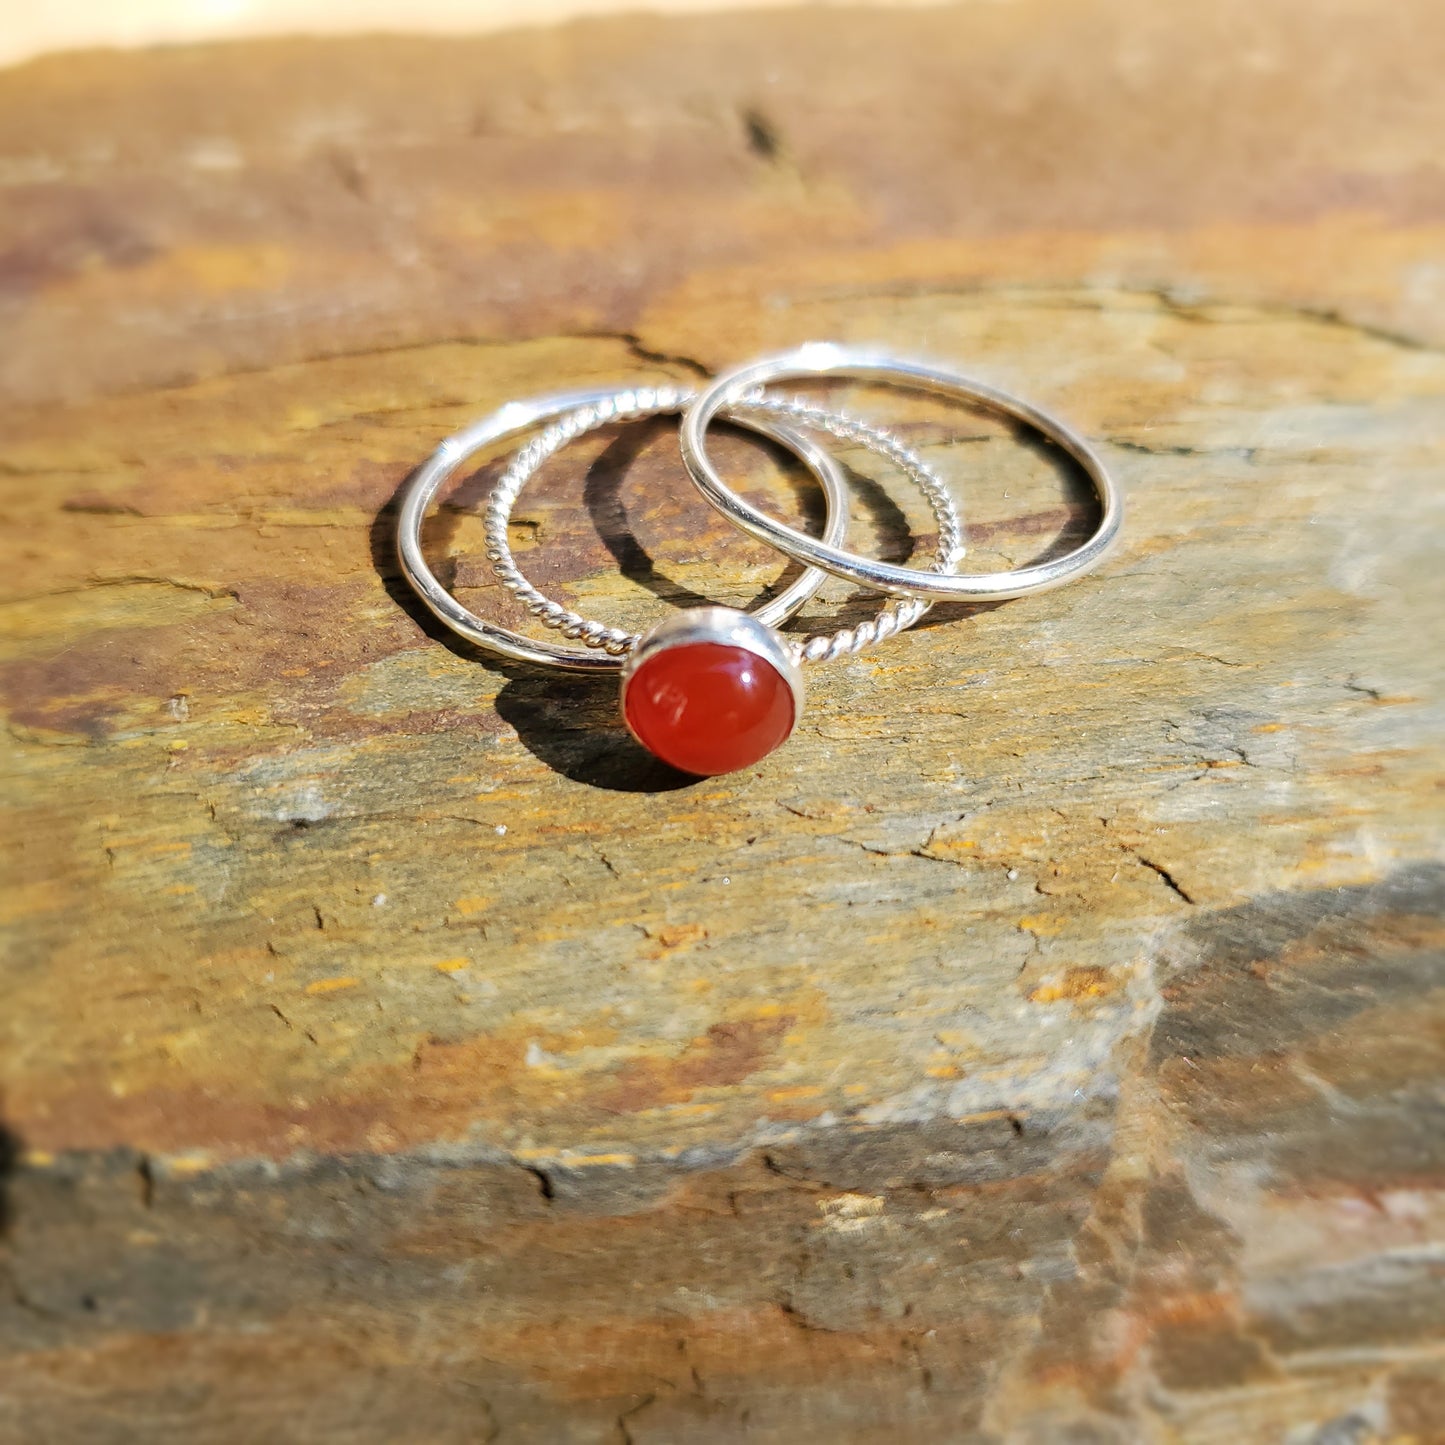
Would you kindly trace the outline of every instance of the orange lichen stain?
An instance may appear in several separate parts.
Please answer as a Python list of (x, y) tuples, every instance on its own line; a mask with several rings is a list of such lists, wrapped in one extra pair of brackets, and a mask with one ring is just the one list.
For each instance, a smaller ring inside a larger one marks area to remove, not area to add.
[(795, 1019), (789, 1014), (777, 1017), (742, 1019), (713, 1024), (703, 1035), (692, 1040), (678, 1056), (670, 1058), (640, 1058), (629, 1061), (617, 1071), (610, 1089), (599, 1091), (595, 1102), (608, 1112), (629, 1113), (690, 1101), (696, 1090), (734, 1085), (766, 1066)]
[(1067, 926), (1067, 919), (1052, 915), (1035, 914), (1021, 917), (1016, 925), (1020, 930), (1039, 936), (1054, 936), (1064, 931)]
[(1003, 1118), (1013, 1118), (1013, 1112), (1004, 1108), (983, 1108), (976, 1114), (965, 1114), (957, 1119), (958, 1124), (992, 1124)]
[(685, 946), (699, 942), (707, 938), (707, 930), (699, 924), (684, 924), (680, 925), (666, 925), (649, 932), (649, 946), (643, 950), (643, 957), (656, 959)]
[(359, 979), (352, 977), (333, 977), (314, 981), (306, 986), (304, 992), (309, 995), (321, 995), (347, 989), (358, 985)]
[(181, 247), (171, 251), (164, 259), (170, 285), (179, 276), (186, 276), (197, 288), (215, 293), (223, 293), (241, 289), (268, 289), (287, 279), (293, 270), (293, 254), (281, 245), (221, 245)]
[(1058, 1002), (1063, 1000), (1074, 1001), (1087, 998), (1105, 997), (1118, 991), (1120, 984), (1104, 967), (1087, 966), (1068, 969), (1061, 981), (1039, 984), (1027, 995), (1031, 1002), (1045, 1004)]
[(1260, 724), (1251, 730), (1257, 734), (1270, 734), (1285, 731), (1288, 725), (1281, 723), (1276, 722), (1272, 723)]
[(470, 960), (464, 957), (459, 957), (445, 960), (432, 965), (437, 971), (446, 974), (454, 973), (466, 969), (470, 964)]
[(1234, 1316), (1238, 1309), (1238, 1302), (1234, 1295), (1213, 1291), (1166, 1297), (1146, 1312), (1148, 1317), (1153, 1323), (1188, 1324), (1208, 1323)]
[(948, 1080), (953, 1080), (963, 1077), (963, 1071), (957, 1065), (951, 1063), (928, 1067), (925, 1071), (926, 1077)]
[(162, 890), (162, 896), (181, 896), (193, 894), (197, 891), (194, 886), (186, 884), (174, 884)]
[(556, 1150), (535, 1149), (520, 1149), (515, 1152), (515, 1158), (524, 1162), (548, 1163), (570, 1169), (578, 1169), (592, 1167), (634, 1167), (637, 1161), (635, 1154), (624, 1152), (601, 1152), (594, 1154), (575, 1154), (569, 1151), (559, 1156)]
[(175, 247), (140, 265), (124, 269), (123, 280), (118, 280), (115, 268), (87, 267), (60, 281), (55, 289), (64, 290), (79, 300), (83, 297), (100, 301), (122, 284), (130, 296), (165, 300), (180, 291), (191, 290), (213, 295), (272, 290), (295, 275), (295, 252), (281, 245), (264, 244), (196, 245)]
[(484, 896), (467, 896), (456, 899), (454, 906), (457, 912), (463, 916), (469, 917), (485, 912), (487, 908), (491, 906), (492, 898)]
[(206, 1173), (213, 1165), (214, 1159), (210, 1153), (202, 1151), (188, 1153), (171, 1156), (166, 1161), (166, 1172), (173, 1177), (186, 1177)]
[(815, 1099), (822, 1096), (823, 1090), (816, 1086), (799, 1086), (774, 1090), (767, 1093), (765, 1097), (771, 1103), (786, 1103), (804, 1100)]

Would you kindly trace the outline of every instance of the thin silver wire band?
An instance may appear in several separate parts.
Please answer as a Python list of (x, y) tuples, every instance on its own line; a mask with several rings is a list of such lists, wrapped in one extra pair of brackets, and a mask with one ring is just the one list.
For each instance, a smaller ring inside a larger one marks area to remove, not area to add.
[[(397, 518), (397, 554), (402, 571), (428, 609), (448, 628), (480, 647), (514, 660), (576, 672), (618, 674), (625, 659), (587, 648), (563, 647), (484, 620), (462, 605), (438, 580), (422, 552), (421, 535), (425, 515), (443, 486), (461, 465), (483, 448), (566, 414), (589, 408), (602, 420), (680, 412), (694, 393), (666, 385), (659, 387), (608, 387), (569, 391), (508, 404), (444, 441), (418, 470), (403, 495)], [(835, 546), (846, 536), (848, 506), (847, 485), (840, 465), (823, 447), (802, 433), (761, 414), (738, 418), (738, 423), (773, 440), (798, 456), (821, 483), (829, 512), (823, 536)], [(754, 614), (774, 626), (796, 613), (827, 582), (827, 573), (810, 567), (785, 591)]]
[[(491, 493), (486, 510), (486, 547), (496, 575), (539, 622), (610, 656), (625, 657), (638, 645), (641, 635), (592, 620), (549, 598), (523, 576), (509, 547), (508, 528), (512, 509), (523, 488), (545, 461), (577, 437), (624, 416), (617, 409), (584, 406), (556, 421), (520, 450)], [(922, 459), (891, 435), (847, 415), (829, 412), (802, 400), (764, 396), (730, 405), (727, 416), (735, 422), (758, 412), (795, 421), (870, 450), (895, 464), (916, 483), (931, 507), (937, 524), (937, 554), (930, 571), (947, 573), (963, 555), (962, 525), (948, 490)], [(829, 660), (858, 650), (907, 629), (925, 614), (931, 604), (919, 598), (905, 598), (889, 604), (875, 617), (856, 626), (802, 639), (781, 639), (794, 662)], [(765, 608), (754, 614), (759, 621), (772, 622)], [(632, 415), (649, 414), (654, 408), (638, 408)], [(691, 394), (679, 394), (683, 406)]]
[[(1117, 539), (1123, 520), (1123, 500), (1099, 457), (1073, 429), (1028, 402), (932, 363), (899, 359), (883, 353), (815, 341), (789, 353), (757, 361), (724, 374), (707, 386), (685, 412), (680, 438), (683, 457), (692, 478), (706, 499), (744, 532), (807, 565), (819, 567), (849, 581), (895, 595), (966, 601), (1008, 600), (1057, 587), (1099, 565)], [(1056, 559), (1000, 573), (941, 575), (863, 557), (807, 535), (772, 518), (728, 487), (707, 454), (706, 431), (719, 410), (775, 382), (837, 376), (886, 383), (969, 401), (1022, 422), (1067, 452), (1082, 467), (1098, 497), (1102, 513), (1096, 530), (1081, 546)]]

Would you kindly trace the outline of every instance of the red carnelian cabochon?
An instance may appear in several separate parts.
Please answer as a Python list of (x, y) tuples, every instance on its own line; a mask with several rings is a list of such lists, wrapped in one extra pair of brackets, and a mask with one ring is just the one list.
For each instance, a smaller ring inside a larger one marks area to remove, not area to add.
[(645, 660), (629, 678), (623, 702), (628, 726), (648, 749), (677, 769), (708, 777), (744, 768), (760, 760), (786, 740), (795, 722), (795, 699), (788, 681), (769, 662), (744, 648), (727, 644), (697, 641), (668, 648)]

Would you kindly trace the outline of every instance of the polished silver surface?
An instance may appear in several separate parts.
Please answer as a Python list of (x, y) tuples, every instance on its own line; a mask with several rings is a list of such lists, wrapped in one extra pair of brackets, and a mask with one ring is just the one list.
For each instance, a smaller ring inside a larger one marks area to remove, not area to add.
[[(760, 622), (756, 616), (725, 607), (713, 606), (681, 610), (642, 634), (626, 659), (622, 674), (621, 693), (624, 723), (632, 730), (626, 707), (627, 690), (633, 676), (649, 659), (677, 647), (700, 644), (734, 646), (751, 653), (770, 665), (787, 683), (792, 693), (794, 726), (801, 715), (805, 699), (805, 683), (796, 653), (773, 629)], [(633, 736), (646, 747), (646, 741), (634, 732)]]
[[(1098, 566), (1117, 539), (1123, 519), (1123, 500), (1099, 457), (1078, 433), (1031, 403), (937, 365), (831, 343), (811, 343), (792, 352), (751, 363), (719, 377), (699, 394), (685, 413), (681, 433), (682, 454), (692, 478), (708, 501), (742, 530), (799, 561), (862, 585), (895, 595), (961, 601), (984, 601), (1016, 598), (1056, 587)], [(1085, 472), (1097, 496), (1102, 514), (1094, 533), (1080, 546), (1059, 558), (1002, 573), (942, 575), (870, 559), (809, 536), (774, 519), (738, 495), (725, 482), (707, 455), (706, 429), (722, 408), (757, 395), (761, 388), (777, 382), (833, 377), (886, 383), (971, 402), (1024, 423), (1064, 450)]]
[[(521, 449), (490, 495), (486, 513), (486, 547), (498, 579), (541, 623), (613, 656), (624, 656), (638, 643), (638, 635), (594, 621), (551, 600), (523, 576), (509, 547), (508, 532), (511, 511), (522, 489), (544, 462), (574, 438), (617, 418), (613, 407), (584, 405), (551, 424)], [(758, 414), (801, 424), (871, 450), (897, 466), (917, 484), (934, 513), (939, 531), (933, 570), (942, 574), (952, 569), (963, 554), (962, 527), (948, 489), (917, 455), (892, 436), (846, 415), (829, 412), (802, 401), (761, 396), (730, 404), (728, 418), (741, 421)], [(932, 605), (922, 598), (906, 598), (888, 604), (878, 615), (850, 628), (786, 642), (802, 661), (815, 662), (849, 654), (903, 630), (915, 623)], [(775, 625), (795, 609), (790, 592), (752, 615), (762, 622)]]
[[(536, 639), (482, 619), (461, 604), (438, 580), (422, 552), (421, 533), (425, 515), (446, 482), (466, 460), (490, 445), (563, 416), (574, 416), (581, 430), (610, 421), (680, 412), (694, 394), (685, 389), (665, 385), (657, 387), (609, 387), (559, 393), (509, 404), (444, 441), (417, 472), (403, 496), (398, 515), (398, 556), (402, 571), (430, 611), (457, 634), (482, 647), (511, 659), (585, 673), (616, 673), (622, 668), (622, 656), (585, 647), (574, 648)], [(840, 465), (814, 440), (764, 414), (771, 408), (752, 401), (736, 422), (772, 439), (798, 456), (820, 481), (829, 511), (823, 535), (830, 545), (838, 545), (847, 533), (847, 488)], [(809, 569), (758, 614), (770, 622), (782, 622), (799, 610), (828, 578), (823, 570)]]

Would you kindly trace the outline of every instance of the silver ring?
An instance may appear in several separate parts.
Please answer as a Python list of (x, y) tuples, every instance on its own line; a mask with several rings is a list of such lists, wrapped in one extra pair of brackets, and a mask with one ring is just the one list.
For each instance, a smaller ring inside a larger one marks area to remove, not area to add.
[[(895, 595), (966, 601), (1007, 600), (1054, 588), (1098, 566), (1117, 539), (1123, 520), (1123, 500), (1099, 457), (1075, 431), (1028, 402), (934, 364), (828, 343), (811, 343), (792, 352), (751, 363), (720, 376), (700, 393), (684, 415), (680, 445), (689, 473), (706, 499), (744, 532), (799, 561), (861, 585)], [(743, 499), (726, 484), (706, 454), (706, 428), (722, 408), (772, 382), (829, 376), (885, 382), (970, 401), (1026, 424), (1062, 449), (1080, 465), (1095, 490), (1102, 512), (1097, 528), (1081, 546), (1056, 559), (1000, 573), (943, 575), (869, 559), (807, 535), (772, 518)]]
[[(572, 648), (537, 639), (484, 620), (465, 607), (440, 583), (422, 553), (421, 530), (426, 512), (447, 480), (467, 459), (486, 446), (568, 413), (591, 408), (620, 419), (680, 412), (693, 395), (690, 391), (665, 385), (658, 387), (611, 387), (565, 392), (508, 404), (444, 441), (418, 470), (404, 494), (398, 514), (398, 557), (403, 573), (434, 616), (457, 634), (488, 650), (516, 660), (583, 673), (619, 673), (626, 659), (587, 648)], [(842, 468), (826, 449), (800, 432), (757, 415), (737, 416), (736, 423), (770, 438), (794, 453), (817, 478), (824, 491), (828, 514), (823, 536), (831, 551), (846, 537), (849, 498)], [(791, 586), (752, 616), (769, 626), (795, 615), (829, 578), (826, 570), (809, 567)], [(727, 403), (713, 406), (714, 416)]]
[[(643, 637), (583, 616), (546, 596), (523, 575), (509, 546), (508, 531), (512, 509), (522, 489), (545, 461), (574, 439), (617, 418), (616, 408), (593, 406), (574, 410), (543, 429), (516, 454), (493, 489), (485, 511), (485, 551), (502, 586), (512, 593), (539, 622), (592, 649), (600, 649), (615, 657), (633, 656)], [(947, 487), (922, 459), (893, 436), (847, 415), (830, 412), (803, 402), (764, 395), (731, 403), (728, 415), (734, 422), (759, 409), (775, 420), (797, 423), (846, 443), (866, 448), (899, 468), (919, 489), (932, 510), (938, 531), (934, 572), (950, 571), (964, 552), (961, 522)], [(798, 662), (817, 662), (851, 654), (913, 626), (933, 605), (921, 598), (892, 599), (876, 616), (854, 626), (805, 638), (779, 639), (778, 644)], [(770, 625), (786, 606), (782, 599), (752, 614), (754, 622)]]

